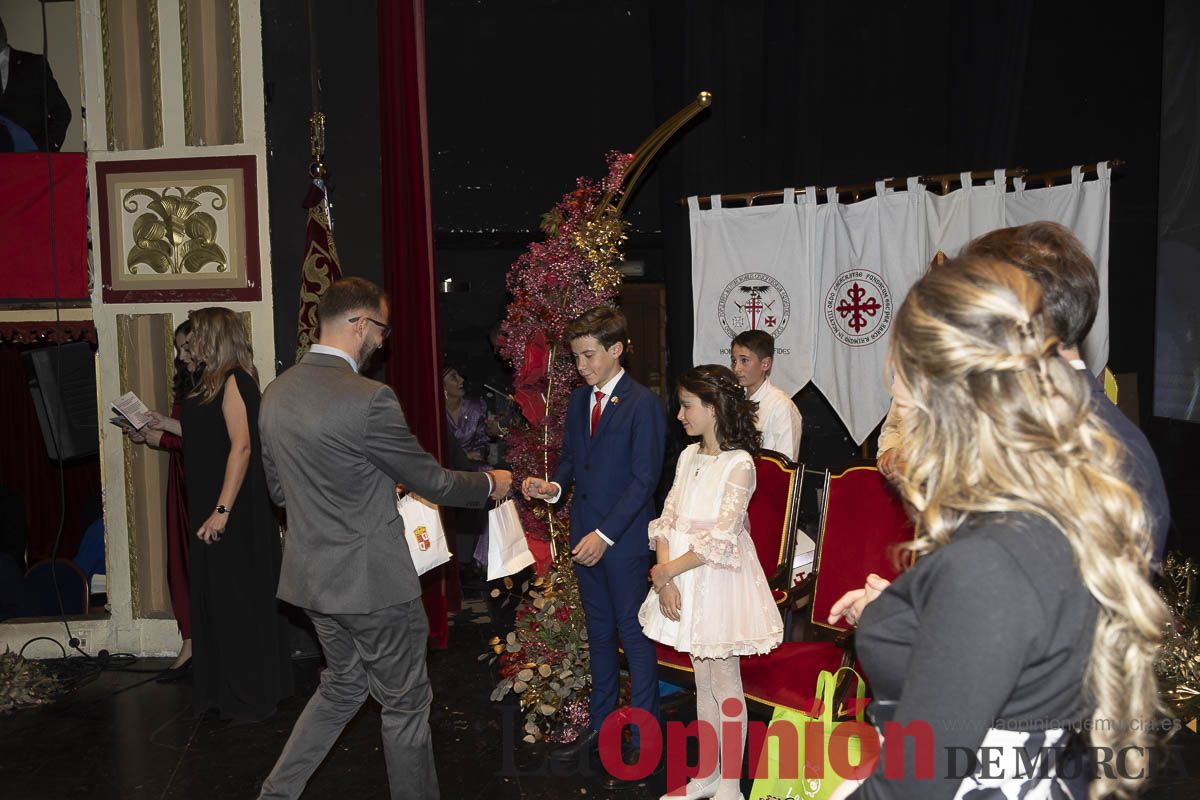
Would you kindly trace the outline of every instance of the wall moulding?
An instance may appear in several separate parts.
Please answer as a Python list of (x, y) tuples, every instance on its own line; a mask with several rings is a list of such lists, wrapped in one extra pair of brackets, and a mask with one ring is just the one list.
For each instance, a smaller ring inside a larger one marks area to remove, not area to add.
[(260, 301), (262, 296), (259, 254), (257, 171), (255, 155), (97, 162), (96, 171), (103, 302), (113, 303)]

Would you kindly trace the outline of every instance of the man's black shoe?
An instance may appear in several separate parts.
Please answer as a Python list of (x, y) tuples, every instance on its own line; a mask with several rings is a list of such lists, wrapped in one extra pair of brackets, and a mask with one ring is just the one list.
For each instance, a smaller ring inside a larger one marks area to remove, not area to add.
[(599, 731), (591, 729), (582, 734), (573, 742), (554, 751), (551, 757), (560, 762), (572, 762), (577, 761), (597, 750), (600, 736)]
[[(602, 779), (602, 784), (609, 789), (617, 789), (648, 781), (664, 772), (664, 760), (660, 758), (651, 771), (643, 777), (633, 780), (624, 780), (611, 775), (606, 772)], [(622, 752), (622, 760), (629, 765), (637, 763), (640, 757), (639, 748), (626, 746)]]

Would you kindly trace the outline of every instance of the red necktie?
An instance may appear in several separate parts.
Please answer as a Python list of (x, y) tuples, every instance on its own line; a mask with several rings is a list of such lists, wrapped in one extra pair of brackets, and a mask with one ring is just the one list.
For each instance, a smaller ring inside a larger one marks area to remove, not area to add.
[(596, 390), (595, 395), (596, 402), (593, 407), (591, 417), (591, 428), (590, 432), (593, 437), (600, 420), (602, 408), (601, 403), (605, 393)]

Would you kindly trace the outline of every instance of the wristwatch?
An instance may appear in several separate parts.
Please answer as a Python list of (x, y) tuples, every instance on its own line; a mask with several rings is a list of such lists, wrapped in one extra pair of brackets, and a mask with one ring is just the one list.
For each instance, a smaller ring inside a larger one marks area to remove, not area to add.
[(219, 514), (228, 514), (231, 510), (223, 504), (218, 504), (215, 509), (215, 512)]

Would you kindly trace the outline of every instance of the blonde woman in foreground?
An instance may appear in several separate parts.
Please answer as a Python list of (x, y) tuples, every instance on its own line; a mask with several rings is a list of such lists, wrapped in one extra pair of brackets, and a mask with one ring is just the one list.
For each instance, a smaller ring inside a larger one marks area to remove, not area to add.
[[(896, 485), (915, 513), (917, 562), (889, 587), (872, 586), (847, 594), (832, 610), (858, 626), (857, 650), (872, 685), (874, 722), (929, 727), (933, 737), (933, 776), (918, 777), (915, 739), (884, 726), (883, 751), (904, 776), (885, 778), (883, 758), (866, 781), (842, 784), (833, 798), (1021, 798), (1032, 800), (1135, 795), (1147, 782), (1144, 775), (1156, 737), (1143, 722), (1160, 716), (1153, 665), (1167, 611), (1145, 576), (1149, 574), (1150, 523), (1137, 493), (1120, 477), (1121, 447), (1090, 409), (1087, 379), (1056, 354), (1056, 341), (1047, 331), (1039, 286), (1019, 270), (1003, 262), (967, 257), (933, 270), (915, 285), (898, 313), (890, 352), (893, 368), (912, 396), (902, 422), (906, 450)], [(1104, 760), (1095, 748), (1111, 749), (1091, 785), (1084, 763)]]

